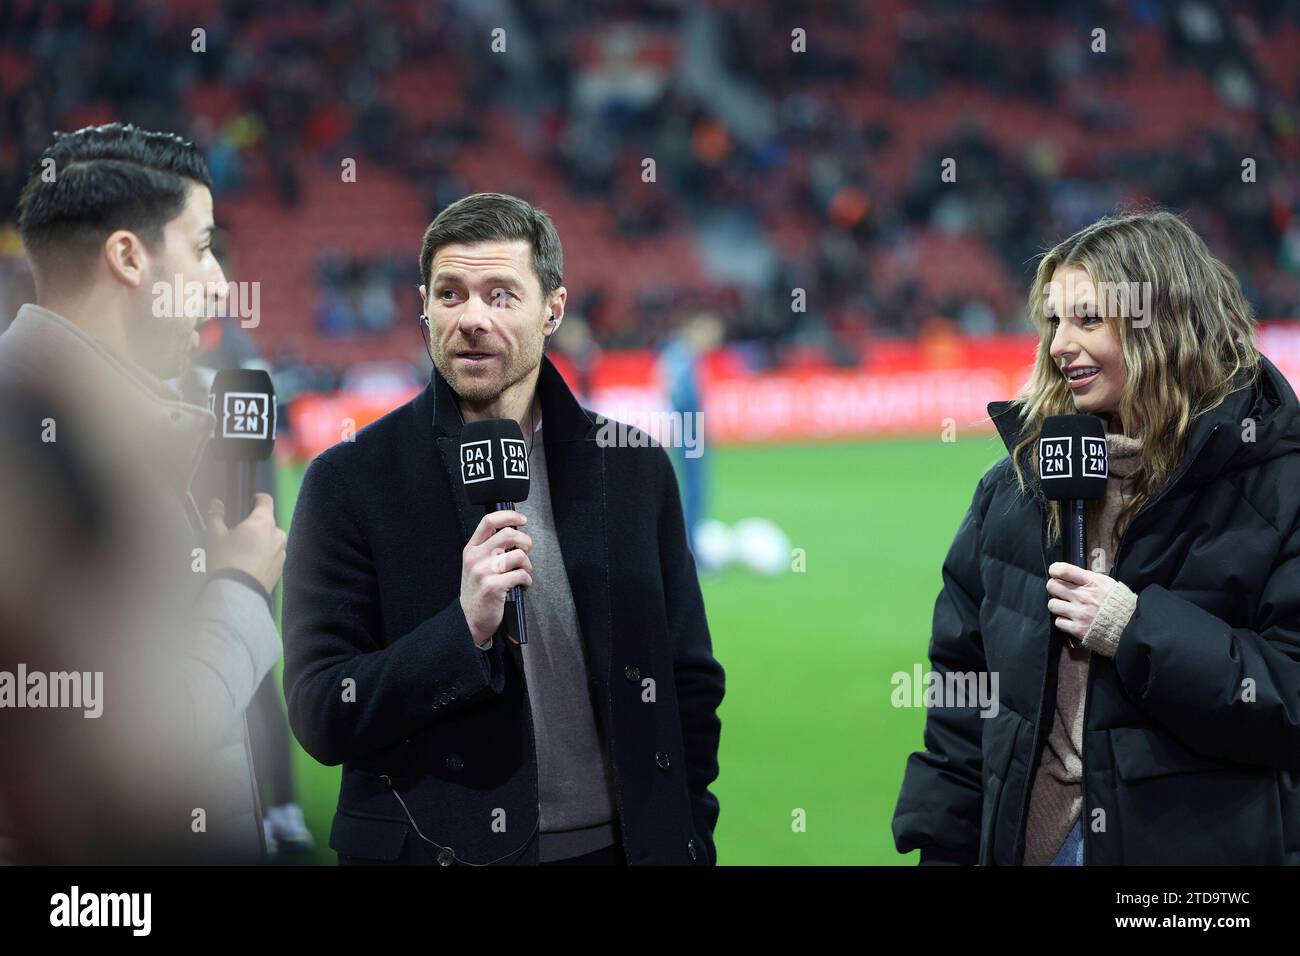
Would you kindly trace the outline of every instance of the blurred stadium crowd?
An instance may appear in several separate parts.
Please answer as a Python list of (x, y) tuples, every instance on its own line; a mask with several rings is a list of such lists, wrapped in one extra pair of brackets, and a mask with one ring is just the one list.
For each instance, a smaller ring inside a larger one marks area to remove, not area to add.
[[(1296, 0), (1044, 3), (859, 0), (757, 4), (743, 0), (573, 0), (350, 3), (345, 0), (141, 2), (12, 0), (0, 4), (0, 288), (1, 324), (13, 316), (21, 249), (12, 215), (20, 186), (53, 131), (119, 119), (183, 133), (202, 145), (216, 181), (217, 220), (228, 232), (228, 278), (261, 282), (263, 321), (253, 338), (278, 368), (299, 368), (301, 388), (330, 389), (353, 361), (423, 357), (416, 330), (419, 234), (440, 208), (472, 190), (512, 192), (550, 211), (565, 244), (570, 307), (601, 348), (660, 348), (680, 316), (705, 310), (721, 318), (728, 342), (748, 342), (760, 366), (809, 359), (842, 366), (861, 362), (879, 337), (917, 337), (936, 327), (979, 335), (1020, 328), (1031, 257), (1053, 241), (1123, 204), (1148, 200), (1182, 210), (1239, 275), (1260, 319), (1292, 317), (1300, 300), (1300, 9)], [(956, 183), (941, 182), (940, 162), (956, 159)], [(1242, 161), (1254, 159), (1257, 182), (1243, 189)], [(792, 289), (806, 289), (806, 310), (792, 311)], [(356, 183), (342, 181), (341, 164), (356, 159)], [(794, 29), (806, 30), (806, 52), (792, 51)]]

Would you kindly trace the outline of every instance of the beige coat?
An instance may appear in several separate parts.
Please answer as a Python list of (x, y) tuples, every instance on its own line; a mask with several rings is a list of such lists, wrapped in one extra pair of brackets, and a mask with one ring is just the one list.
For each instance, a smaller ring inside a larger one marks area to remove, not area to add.
[[(0, 468), (0, 519), (17, 530), (0, 547), (0, 615), (20, 619), (3, 637), (3, 658), (36, 669), (103, 672), (103, 715), (98, 720), (56, 711), (12, 711), (0, 738), (0, 825), (10, 828), (10, 852), (16, 859), (43, 862), (257, 861), (262, 855), (261, 819), (244, 714), (254, 692), (281, 653), (281, 642), (264, 593), (236, 580), (206, 575), (202, 517), (188, 489), (212, 430), (213, 416), (53, 312), (26, 304), (0, 340), (0, 384), (21, 386), (42, 417)], [(66, 461), (76, 462), (71, 495), (58, 492)]]

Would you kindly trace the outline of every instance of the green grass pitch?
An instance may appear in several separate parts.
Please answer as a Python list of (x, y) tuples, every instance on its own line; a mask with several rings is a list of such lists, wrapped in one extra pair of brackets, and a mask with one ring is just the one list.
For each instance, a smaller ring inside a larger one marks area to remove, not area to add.
[[(945, 443), (936, 437), (849, 443), (711, 449), (713, 516), (729, 523), (757, 515), (775, 521), (805, 555), (806, 570), (768, 579), (736, 567), (704, 578), (702, 586), (716, 655), (727, 671), (718, 777), (713, 787), (722, 807), (715, 836), (721, 864), (914, 864), (916, 855), (900, 856), (893, 848), (890, 823), (907, 754), (920, 747), (925, 710), (892, 707), (890, 676), (927, 662), (930, 621), (944, 556), (983, 470), (1005, 452), (995, 435), (970, 435)], [(336, 862), (326, 843), (338, 792), (339, 768), (323, 767), (293, 744), (298, 800), (317, 839), (317, 862)], [(290, 516), (302, 474), (302, 467), (281, 469), (279, 513)]]

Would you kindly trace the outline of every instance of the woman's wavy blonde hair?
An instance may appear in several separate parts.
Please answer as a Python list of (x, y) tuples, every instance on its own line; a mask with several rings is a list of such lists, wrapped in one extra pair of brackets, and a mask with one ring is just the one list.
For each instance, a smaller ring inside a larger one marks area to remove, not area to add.
[[(1117, 538), (1140, 507), (1163, 485), (1181, 461), (1193, 421), (1223, 402), (1232, 391), (1256, 380), (1260, 368), (1253, 313), (1235, 276), (1181, 217), (1165, 210), (1144, 210), (1100, 219), (1056, 245), (1040, 260), (1028, 298), (1029, 318), (1041, 335), (1031, 378), (1013, 406), (1024, 422), (1024, 430), (1010, 457), (1022, 492), (1028, 490), (1022, 458), (1037, 463), (1027, 452), (1036, 446), (1045, 417), (1076, 412), (1065, 378), (1050, 352), (1055, 330), (1046, 312), (1047, 294), (1056, 269), (1072, 264), (1085, 268), (1095, 288), (1106, 282), (1133, 289), (1132, 283), (1149, 283), (1148, 312), (1136, 323), (1130, 307), (1128, 317), (1108, 313), (1108, 295), (1097, 294), (1098, 314), (1119, 342), (1128, 377), (1108, 427), (1142, 441), (1130, 499), (1121, 510), (1115, 532)], [(1051, 537), (1060, 537), (1060, 509), (1054, 502), (1050, 518)]]

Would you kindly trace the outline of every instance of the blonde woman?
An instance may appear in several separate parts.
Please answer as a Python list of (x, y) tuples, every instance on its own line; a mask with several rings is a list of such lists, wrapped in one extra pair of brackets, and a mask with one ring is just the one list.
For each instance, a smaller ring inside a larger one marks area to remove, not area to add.
[[(1300, 864), (1300, 420), (1293, 388), (1255, 347), (1253, 318), (1236, 279), (1181, 218), (1160, 210), (1102, 219), (1058, 244), (1039, 263), (1028, 308), (1040, 336), (1033, 376), (1020, 399), (988, 405), (1009, 454), (984, 474), (944, 563), (929, 653), (936, 673), (993, 671), (998, 677), (998, 708), (933, 707), (927, 715), (923, 751), (910, 755), (892, 828), (899, 852), (920, 849), (922, 862), (1006, 865)], [(1089, 568), (1064, 563), (1058, 509), (1041, 495), (1034, 448), (1046, 416), (1079, 412), (1097, 415), (1106, 425), (1111, 467), (1106, 496), (1087, 511)]]

